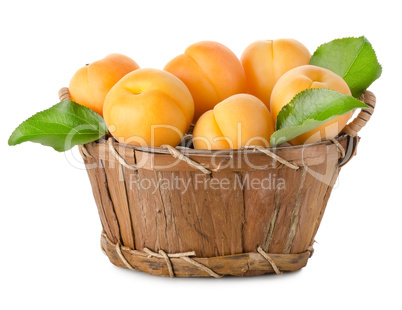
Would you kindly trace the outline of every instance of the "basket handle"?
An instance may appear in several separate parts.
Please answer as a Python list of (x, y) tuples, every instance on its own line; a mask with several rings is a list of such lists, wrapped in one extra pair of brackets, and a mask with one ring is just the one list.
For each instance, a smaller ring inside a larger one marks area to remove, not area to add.
[(346, 125), (342, 132), (348, 135), (348, 143), (345, 156), (342, 159), (339, 164), (339, 168), (343, 166), (350, 161), (352, 157), (356, 154), (358, 142), (359, 142), (358, 132), (365, 126), (370, 119), (374, 111), (376, 103), (376, 98), (374, 94), (367, 89), (359, 99), (363, 101), (368, 107), (368, 109), (362, 109), (353, 121)]
[(352, 137), (356, 137), (358, 133), (367, 123), (370, 119), (374, 111), (376, 103), (376, 98), (374, 94), (370, 91), (366, 90), (363, 94), (360, 99), (361, 100), (370, 108), (366, 109), (362, 109), (355, 119), (347, 125), (344, 127), (343, 132)]
[(68, 88), (66, 87), (64, 87), (60, 89), (58, 93), (59, 100), (62, 101), (67, 100), (71, 100)]

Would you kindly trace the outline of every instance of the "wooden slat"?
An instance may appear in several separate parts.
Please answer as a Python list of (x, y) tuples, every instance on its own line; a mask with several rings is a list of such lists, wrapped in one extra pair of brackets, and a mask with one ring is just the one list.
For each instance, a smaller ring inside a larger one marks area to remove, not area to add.
[(132, 227), (129, 203), (124, 173), (124, 167), (119, 164), (117, 160), (113, 161), (110, 160), (105, 162), (104, 168), (111, 200), (112, 200), (114, 208), (119, 225), (120, 233), (123, 244), (129, 247), (134, 249), (134, 235)]
[[(244, 193), (245, 215), (245, 220), (243, 232), (244, 248), (244, 252), (251, 252), (256, 250), (257, 246), (261, 246), (267, 252), (267, 236), (269, 233), (269, 223), (274, 213), (275, 205), (274, 201), (276, 191), (286, 190), (280, 188), (283, 184), (278, 181), (282, 179), (281, 173), (287, 169), (274, 170), (270, 170), (246, 172), (242, 172), (242, 181), (245, 186)], [(251, 183), (255, 180), (266, 180), (264, 184), (260, 187), (251, 186)]]
[[(102, 160), (94, 158), (84, 158), (94, 195), (101, 221), (103, 227), (104, 227), (107, 234), (110, 239), (116, 242), (121, 240), (120, 234), (120, 230), (114, 209), (113, 203), (110, 198), (109, 189), (105, 172), (103, 165)], [(86, 149), (91, 150), (90, 144)]]
[(301, 202), (302, 208), (300, 208), (298, 223), (297, 228), (294, 234), (293, 242), (289, 246), (288, 253), (297, 253), (306, 249), (312, 244), (320, 222), (322, 218), (328, 199), (326, 200), (327, 192), (332, 190), (338, 174), (338, 158), (331, 153), (328, 153), (326, 164), (314, 167), (314, 171), (307, 172), (307, 174), (303, 190), (306, 194), (304, 197), (304, 201)]

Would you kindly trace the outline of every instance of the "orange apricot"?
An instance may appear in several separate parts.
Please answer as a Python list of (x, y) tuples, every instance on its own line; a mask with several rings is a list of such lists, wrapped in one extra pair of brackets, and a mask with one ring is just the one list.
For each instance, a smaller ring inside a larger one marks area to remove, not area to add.
[[(342, 77), (327, 69), (311, 65), (305, 65), (293, 69), (284, 74), (277, 82), (272, 92), (270, 103), (272, 117), (275, 123), (278, 114), (282, 108), (292, 100), (295, 95), (304, 90), (312, 88), (322, 88), (331, 89), (350, 96), (351, 92), (347, 84)], [(352, 112), (336, 117), (336, 118), (289, 141), (292, 145), (300, 145), (306, 143), (312, 143), (320, 140), (333, 138), (340, 133), (347, 123), (351, 116)]]
[(130, 58), (124, 55), (115, 53), (109, 55), (102, 59), (87, 65), (81, 68), (75, 73), (70, 82), (69, 89), (70, 96), (73, 101), (89, 108), (96, 112), (102, 116), (103, 110), (103, 106), (105, 98), (110, 89), (124, 76), (128, 73), (133, 71), (139, 68), (138, 64)]
[(226, 99), (219, 103), (211, 110), (204, 113), (199, 119), (194, 127), (193, 136), (193, 141), (195, 149), (236, 149), (245, 146), (259, 146), (268, 147), (270, 137), (274, 130), (272, 118), (267, 108), (263, 102), (254, 96), (247, 94), (236, 94)]
[(128, 74), (115, 84), (106, 96), (103, 111), (104, 120), (109, 130), (116, 140), (121, 143), (135, 145), (157, 147), (166, 144), (173, 146), (177, 146), (189, 128), (194, 114), (194, 105), (192, 97), (189, 91), (183, 82), (173, 75), (165, 71), (156, 69), (138, 69)]
[(251, 44), (245, 49), (240, 58), (245, 72), (247, 84), (247, 92), (257, 97), (261, 100), (270, 108), (270, 99), (272, 90), (275, 84), (284, 73), (295, 67), (308, 64), (310, 60), (311, 55), (307, 48), (301, 43), (293, 39), (280, 39), (276, 40), (260, 40)]
[(184, 82), (190, 91), (193, 97), (195, 106), (195, 111), (194, 122), (205, 112), (213, 108), (218, 103), (234, 94), (246, 92), (246, 81), (244, 71), (240, 62), (236, 55), (228, 48), (220, 43), (209, 41), (203, 41), (191, 45), (186, 49), (184, 53), (176, 57), (166, 64), (164, 70), (168, 71), (176, 76)]

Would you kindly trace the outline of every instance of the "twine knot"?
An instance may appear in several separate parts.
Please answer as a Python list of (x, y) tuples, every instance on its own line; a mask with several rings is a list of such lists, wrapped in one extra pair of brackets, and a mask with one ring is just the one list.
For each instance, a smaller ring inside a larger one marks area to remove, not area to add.
[(276, 161), (277, 161), (291, 169), (298, 170), (299, 168), (300, 167), (292, 163), (277, 155), (266, 148), (265, 148), (261, 146), (245, 146), (240, 149), (247, 149), (256, 150), (270, 157)]
[(164, 251), (159, 249), (158, 253), (154, 252), (147, 248), (144, 248), (143, 251), (148, 254), (149, 257), (153, 257), (160, 258), (164, 259), (168, 268), (170, 277), (174, 278), (175, 276), (171, 260), (171, 258), (179, 258), (193, 265), (209, 274), (211, 276), (216, 278), (220, 278), (223, 276), (216, 273), (212, 270), (204, 265), (198, 262), (191, 258), (189, 257), (192, 256), (196, 256), (196, 253), (193, 251), (189, 252), (179, 253), (168, 254)]
[(199, 163), (186, 156), (180, 152), (180, 151), (173, 147), (169, 145), (161, 145), (161, 147), (167, 149), (168, 152), (175, 158), (185, 162), (192, 167), (197, 169), (207, 175), (211, 174), (211, 171)]

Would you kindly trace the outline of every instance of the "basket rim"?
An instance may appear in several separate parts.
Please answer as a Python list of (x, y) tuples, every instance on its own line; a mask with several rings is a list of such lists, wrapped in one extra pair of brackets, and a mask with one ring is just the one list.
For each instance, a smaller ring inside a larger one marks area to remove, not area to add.
[[(255, 153), (255, 149), (251, 148), (226, 149), (218, 150), (205, 150), (189, 148), (190, 147), (177, 146), (176, 148), (180, 150), (180, 152), (186, 155), (213, 156), (216, 155), (230, 155), (239, 154), (237, 155)], [(169, 154), (169, 152), (166, 148), (160, 147), (134, 146), (136, 145), (125, 144), (117, 141), (113, 136), (109, 135), (105, 135), (99, 139), (90, 143), (102, 144), (106, 144), (108, 139), (112, 138), (117, 147), (122, 148), (131, 149), (137, 151), (154, 154)], [(288, 145), (276, 147), (271, 147), (263, 148), (275, 153), (281, 151), (301, 149), (308, 147), (312, 147), (322, 145), (330, 145), (334, 142), (330, 139), (326, 139), (314, 143), (310, 143), (301, 145)], [(343, 133), (334, 138), (339, 142), (346, 140), (349, 136)]]

